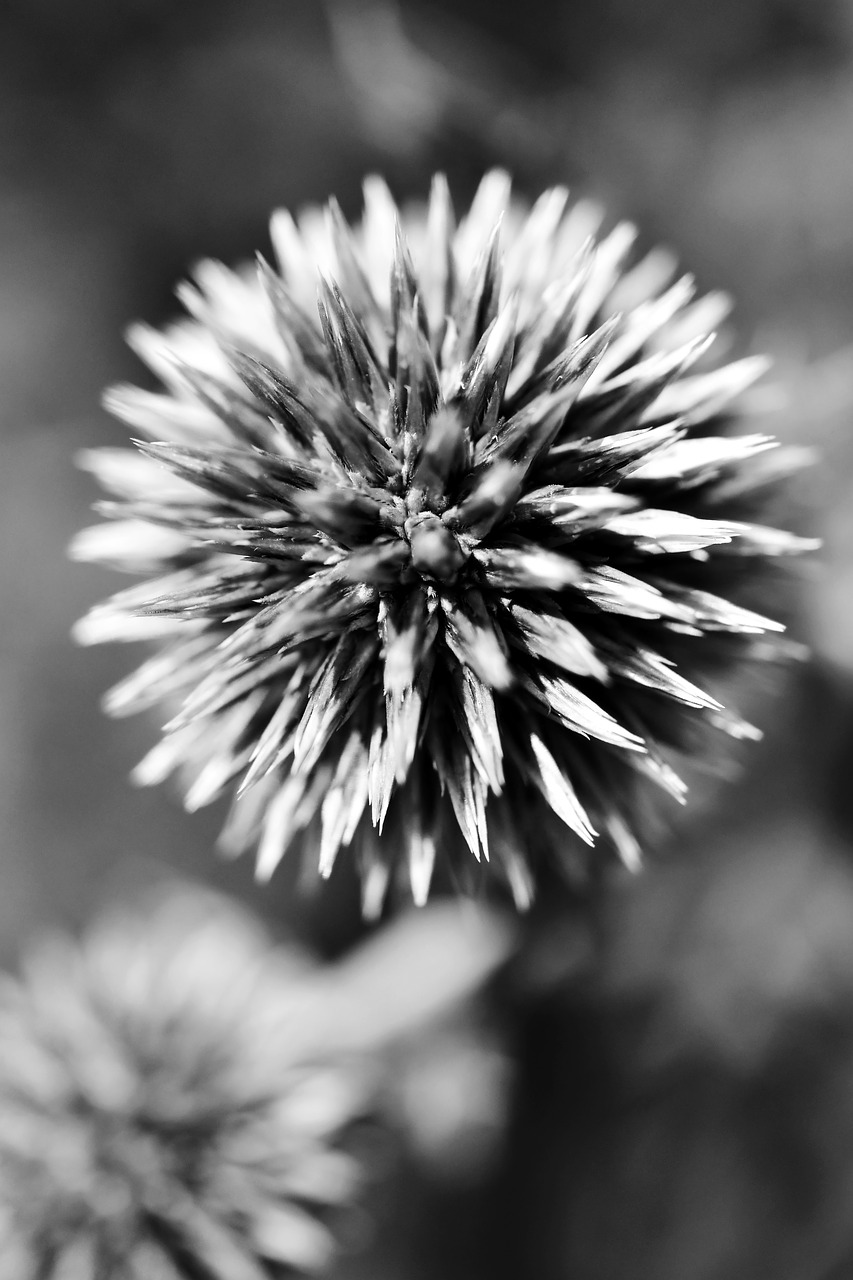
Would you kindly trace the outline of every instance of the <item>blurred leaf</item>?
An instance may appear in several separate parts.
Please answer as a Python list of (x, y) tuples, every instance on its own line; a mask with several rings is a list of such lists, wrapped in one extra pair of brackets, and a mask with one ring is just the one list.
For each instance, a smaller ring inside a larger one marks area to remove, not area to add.
[[(442, 903), (408, 912), (380, 930), (341, 961), (318, 971), (315, 991), (304, 998), (304, 1019), (293, 1009), (294, 1052), (309, 1054), (316, 1038), (343, 1051), (361, 1052), (413, 1035), (472, 996), (513, 951), (517, 929), (510, 916), (464, 902), (458, 904)], [(312, 1023), (311, 1010), (322, 1010), (322, 1026)]]

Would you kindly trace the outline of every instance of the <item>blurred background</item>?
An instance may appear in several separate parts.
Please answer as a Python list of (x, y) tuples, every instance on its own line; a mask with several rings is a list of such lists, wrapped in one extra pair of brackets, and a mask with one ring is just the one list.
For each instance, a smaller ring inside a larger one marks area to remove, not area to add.
[(438, 1029), (400, 1087), (406, 1141), (391, 1189), (377, 1197), (375, 1234), (341, 1263), (340, 1276), (378, 1280), (531, 1276), (539, 1280), (842, 1280), (853, 1275), (853, 388), (853, 6), (850, 0), (597, 0), (525, 0), (182, 0), (4, 0), (0, 21), (0, 946), (7, 962), (30, 933), (51, 922), (76, 927), (102, 901), (170, 870), (205, 878), (249, 900), (282, 934), (292, 932), (330, 956), (343, 950), (358, 930), (355, 888), (343, 866), (323, 900), (294, 900), (292, 868), (259, 891), (248, 859), (231, 865), (210, 855), (223, 812), (186, 815), (168, 791), (134, 791), (126, 775), (155, 739), (150, 722), (107, 722), (97, 702), (133, 663), (126, 649), (76, 650), (68, 637), (73, 620), (119, 584), (104, 571), (66, 563), (66, 541), (87, 521), (95, 484), (73, 465), (79, 449), (126, 438), (98, 406), (104, 384), (144, 377), (121, 337), (130, 320), (164, 323), (175, 310), (173, 286), (193, 260), (208, 255), (232, 262), (265, 248), (271, 208), (337, 198), (355, 218), (363, 173), (382, 170), (399, 199), (422, 196), (436, 167), (447, 171), (461, 209), (486, 166), (507, 166), (524, 195), (560, 181), (640, 224), (643, 244), (669, 243), (704, 286), (734, 292), (738, 349), (775, 355), (776, 434), (819, 448), (821, 460), (797, 483), (790, 523), (827, 541), (821, 564), (798, 572), (791, 590), (791, 630), (814, 649), (814, 661), (744, 691), (766, 734), (727, 789), (701, 797), (642, 878), (612, 883), (592, 919), (565, 904), (537, 913), (522, 954), (477, 1009)]

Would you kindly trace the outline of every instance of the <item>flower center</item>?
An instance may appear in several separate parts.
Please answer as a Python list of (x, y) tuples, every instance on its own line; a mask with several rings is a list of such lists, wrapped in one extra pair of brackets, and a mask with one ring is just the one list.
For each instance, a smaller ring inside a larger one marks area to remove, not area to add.
[(412, 566), (423, 575), (442, 581), (451, 581), (468, 558), (453, 533), (432, 513), (426, 512), (406, 520), (404, 528), (410, 545)]

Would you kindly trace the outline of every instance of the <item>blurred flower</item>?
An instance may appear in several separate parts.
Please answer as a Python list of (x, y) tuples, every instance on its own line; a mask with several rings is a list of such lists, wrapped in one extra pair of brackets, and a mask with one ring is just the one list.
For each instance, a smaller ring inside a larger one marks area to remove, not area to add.
[[(345, 1128), (366, 1111), (369, 1073), (353, 1056), (299, 1061), (288, 1038), (287, 1005), (300, 998), (311, 976), (296, 960), (273, 951), (252, 924), (234, 909), (212, 904), (199, 894), (170, 897), (153, 912), (106, 917), (78, 946), (59, 938), (31, 949), (21, 981), (6, 979), (0, 997), (0, 1271), (5, 1276), (87, 1280), (176, 1280), (203, 1275), (213, 1280), (258, 1280), (325, 1267), (334, 1247), (328, 1218), (351, 1202), (361, 1180), (360, 1166), (340, 1145)], [(303, 1024), (312, 1016), (301, 1004)]]
[(728, 301), (715, 293), (694, 300), (694, 283), (660, 250), (628, 263), (636, 231), (624, 222), (597, 241), (598, 211), (555, 187), (528, 210), (511, 201), (508, 178), (496, 171), (484, 179), (469, 212), (456, 224), (444, 180), (435, 179), (427, 209), (401, 215), (380, 179), (366, 181), (364, 219), (351, 230), (336, 204), (271, 221), (278, 271), (261, 262), (257, 275), (203, 262), (179, 295), (192, 317), (158, 333), (138, 326), (130, 341), (165, 385), (165, 394), (118, 387), (107, 405), (141, 435), (137, 451), (98, 450), (85, 460), (114, 498), (100, 508), (113, 522), (82, 534), (74, 554), (155, 577), (94, 610), (78, 629), (83, 642), (157, 637), (161, 651), (107, 698), (114, 714), (181, 699), (180, 710), (136, 776), (149, 783), (179, 770), (191, 810), (238, 786), (225, 841), (236, 849), (259, 841), (258, 872), (268, 877), (294, 839), (319, 852), (319, 871), (328, 876), (341, 847), (353, 845), (363, 873), (366, 910), (379, 910), (392, 869), (407, 875), (416, 902), (426, 900), (436, 857), (463, 882), (487, 856), (523, 906), (533, 894), (532, 860), (548, 856), (572, 874), (599, 833), (631, 867), (639, 861), (637, 829), (647, 778), (681, 801), (685, 790), (671, 753), (702, 751), (704, 723), (740, 739), (756, 732), (712, 695), (707, 682), (735, 658), (777, 656), (782, 626), (750, 609), (769, 560), (804, 549), (805, 540), (752, 522), (770, 488), (802, 460), (764, 434), (731, 434), (737, 398), (766, 368), (757, 357), (716, 366), (705, 357)]

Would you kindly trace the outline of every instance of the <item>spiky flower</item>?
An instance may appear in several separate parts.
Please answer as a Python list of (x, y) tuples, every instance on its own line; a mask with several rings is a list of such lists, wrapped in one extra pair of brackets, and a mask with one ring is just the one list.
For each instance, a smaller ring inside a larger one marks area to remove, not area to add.
[(262, 1280), (325, 1268), (332, 1250), (331, 1220), (352, 1197), (360, 1179), (358, 1164), (340, 1147), (341, 1132), (365, 1107), (365, 1073), (339, 1056), (299, 1064), (281, 1030), (305, 980), (295, 962), (285, 963), (234, 909), (208, 906), (197, 896), (178, 895), (147, 914), (107, 916), (79, 945), (60, 938), (32, 949), (20, 981), (8, 978), (0, 991), (0, 1274), (22, 1280), (243, 1280)]
[(84, 641), (157, 636), (161, 651), (107, 699), (116, 714), (180, 698), (180, 708), (137, 776), (145, 782), (179, 771), (191, 810), (235, 786), (238, 797), (226, 838), (239, 847), (259, 841), (259, 873), (268, 876), (294, 839), (316, 851), (325, 876), (342, 847), (353, 846), (363, 870), (367, 908), (377, 909), (393, 868), (408, 875), (416, 901), (425, 899), (436, 857), (458, 876), (487, 856), (523, 904), (532, 889), (531, 859), (550, 856), (565, 864), (600, 835), (628, 861), (636, 861), (636, 782), (654, 781), (680, 799), (684, 789), (668, 756), (702, 720), (739, 737), (750, 730), (711, 695), (702, 678), (715, 665), (769, 649), (759, 638), (783, 628), (730, 597), (768, 558), (802, 549), (801, 539), (751, 523), (757, 495), (793, 461), (764, 433), (733, 434), (735, 400), (765, 369), (758, 357), (715, 366), (706, 354), (728, 303), (717, 293), (694, 299), (694, 284), (660, 251), (630, 261), (634, 229), (625, 223), (596, 240), (597, 214), (556, 187), (527, 210), (511, 201), (506, 175), (491, 173), (457, 226), (444, 180), (435, 179), (427, 209), (400, 215), (382, 181), (366, 181), (364, 218), (350, 229), (337, 205), (271, 220), (277, 270), (261, 261), (257, 275), (203, 262), (178, 294), (192, 317), (160, 333), (136, 327), (130, 342), (166, 386), (160, 395), (121, 386), (107, 405), (141, 435), (136, 452), (100, 449), (86, 460), (115, 499), (101, 508), (115, 523), (85, 533), (75, 552), (154, 577), (96, 609), (80, 627)]

